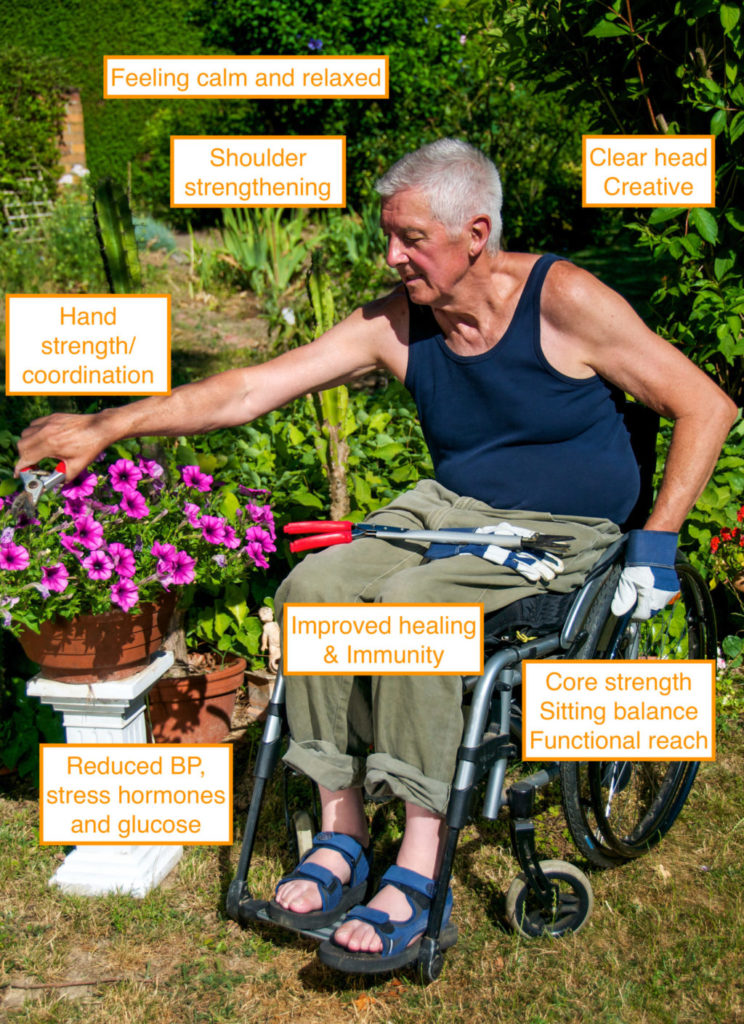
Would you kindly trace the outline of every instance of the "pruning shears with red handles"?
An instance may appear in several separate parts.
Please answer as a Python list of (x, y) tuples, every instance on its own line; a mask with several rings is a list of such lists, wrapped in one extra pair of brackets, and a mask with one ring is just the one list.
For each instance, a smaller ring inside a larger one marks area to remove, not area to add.
[(66, 478), (66, 467), (64, 462), (59, 462), (53, 471), (44, 473), (36, 466), (27, 467), (20, 472), (19, 476), (22, 486), (13, 503), (13, 507), (17, 514), (23, 512), (29, 515), (34, 516), (39, 499), (43, 493), (56, 489), (64, 483)]
[(417, 530), (371, 523), (353, 523), (349, 521), (312, 521), (289, 523), (283, 527), (286, 534), (304, 534), (308, 535), (290, 542), (290, 551), (295, 552), (348, 543), (360, 537), (375, 537), (393, 541), (416, 541), (437, 544), (473, 544), (485, 546), (497, 545), (510, 550), (535, 550), (559, 553), (566, 551), (574, 538), (545, 534), (533, 533), (526, 537), (512, 534), (498, 533), (478, 533), (463, 529), (429, 530)]

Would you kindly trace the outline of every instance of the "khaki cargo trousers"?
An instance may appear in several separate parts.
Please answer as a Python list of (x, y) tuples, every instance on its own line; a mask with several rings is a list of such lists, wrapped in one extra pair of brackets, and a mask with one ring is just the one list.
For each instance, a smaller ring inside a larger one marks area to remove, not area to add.
[[(475, 499), (460, 496), (431, 481), (423, 481), (384, 508), (368, 515), (366, 521), (415, 529), (471, 528), (505, 521), (541, 532), (574, 537), (569, 552), (562, 557), (566, 569), (548, 585), (530, 583), (517, 572), (470, 554), (426, 561), (428, 544), (365, 538), (307, 555), (281, 584), (276, 596), (277, 621), (282, 622), (282, 606), (288, 602), (466, 602), (483, 603), (486, 615), (535, 592), (567, 592), (579, 586), (601, 552), (621, 535), (617, 525), (606, 519), (558, 516), (534, 512), (497, 510)], [(461, 679), (451, 675), (286, 677), (286, 702), (291, 738), (285, 761), (331, 791), (362, 786), (368, 799), (382, 800), (395, 796), (437, 813), (445, 813), (463, 726)]]

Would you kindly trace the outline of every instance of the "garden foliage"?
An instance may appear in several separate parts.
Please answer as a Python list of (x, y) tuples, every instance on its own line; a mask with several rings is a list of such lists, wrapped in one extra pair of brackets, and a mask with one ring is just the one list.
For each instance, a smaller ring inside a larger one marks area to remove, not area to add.
[(27, 179), (39, 179), (47, 195), (53, 195), (60, 172), (58, 144), (62, 131), (65, 107), (64, 93), (65, 75), (60, 61), (51, 56), (31, 53), (16, 47), (0, 49), (0, 189), (16, 190), (21, 198), (31, 190), (21, 184)]
[(660, 281), (655, 294), (655, 327), (680, 346), (690, 357), (710, 373), (740, 406), (744, 401), (744, 298), (742, 251), (744, 233), (744, 15), (739, 4), (714, 0), (663, 0), (613, 0), (608, 4), (578, 0), (486, 0), (486, 9), (499, 25), (492, 33), (493, 68), (527, 81), (541, 78), (545, 88), (558, 92), (565, 101), (593, 101), (593, 117), (584, 124), (584, 131), (623, 134), (713, 134), (716, 138), (716, 206), (712, 209), (663, 208), (634, 215), (639, 244), (651, 248), (655, 259), (668, 262), (672, 270)]
[(47, 216), (43, 220), (38, 234), (31, 238), (24, 232), (13, 233), (0, 238), (0, 293), (42, 293), (46, 292), (81, 293), (95, 293), (107, 291), (104, 268), (96, 235), (90, 193), (87, 185), (85, 181), (73, 185), (68, 185), (61, 189)]
[[(187, 54), (201, 52), (200, 33), (188, 22), (189, 0), (161, 0), (156, 4), (141, 0), (68, 0), (34, 0), (33, 4), (5, 5), (5, 12), (0, 12), (0, 49), (13, 46), (36, 60), (56, 58), (61, 71), (57, 72), (55, 86), (79, 90), (83, 101), (86, 138), (87, 164), (94, 182), (109, 176), (122, 185), (127, 180), (127, 164), (139, 154), (145, 162), (148, 156), (140, 141), (144, 125), (159, 112), (177, 108), (184, 127), (193, 112), (187, 105), (196, 101), (133, 99), (122, 101), (103, 101), (103, 54)], [(2, 80), (8, 87), (12, 81), (2, 74)], [(29, 129), (27, 121), (21, 130)]]

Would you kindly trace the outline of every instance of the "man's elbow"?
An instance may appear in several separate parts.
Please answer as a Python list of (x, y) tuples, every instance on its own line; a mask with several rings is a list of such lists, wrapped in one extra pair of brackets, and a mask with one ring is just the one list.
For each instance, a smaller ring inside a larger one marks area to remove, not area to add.
[(738, 417), (739, 409), (736, 403), (723, 391), (719, 389), (718, 396), (718, 401), (715, 408), (712, 412), (716, 419), (720, 423), (725, 438)]

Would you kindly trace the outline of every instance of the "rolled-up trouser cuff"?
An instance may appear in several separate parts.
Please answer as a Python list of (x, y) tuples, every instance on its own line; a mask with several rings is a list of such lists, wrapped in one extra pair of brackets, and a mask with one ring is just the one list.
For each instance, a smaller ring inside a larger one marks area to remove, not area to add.
[(304, 774), (320, 785), (331, 791), (353, 788), (361, 788), (364, 782), (365, 772), (365, 758), (340, 753), (333, 743), (320, 740), (312, 740), (300, 742), (290, 739), (288, 749), (283, 759), (286, 764)]
[(447, 783), (424, 776), (418, 769), (385, 753), (371, 753), (367, 758), (364, 785), (366, 794), (371, 800), (380, 801), (394, 797), (412, 803), (436, 814), (445, 815), (448, 806), (450, 787)]

